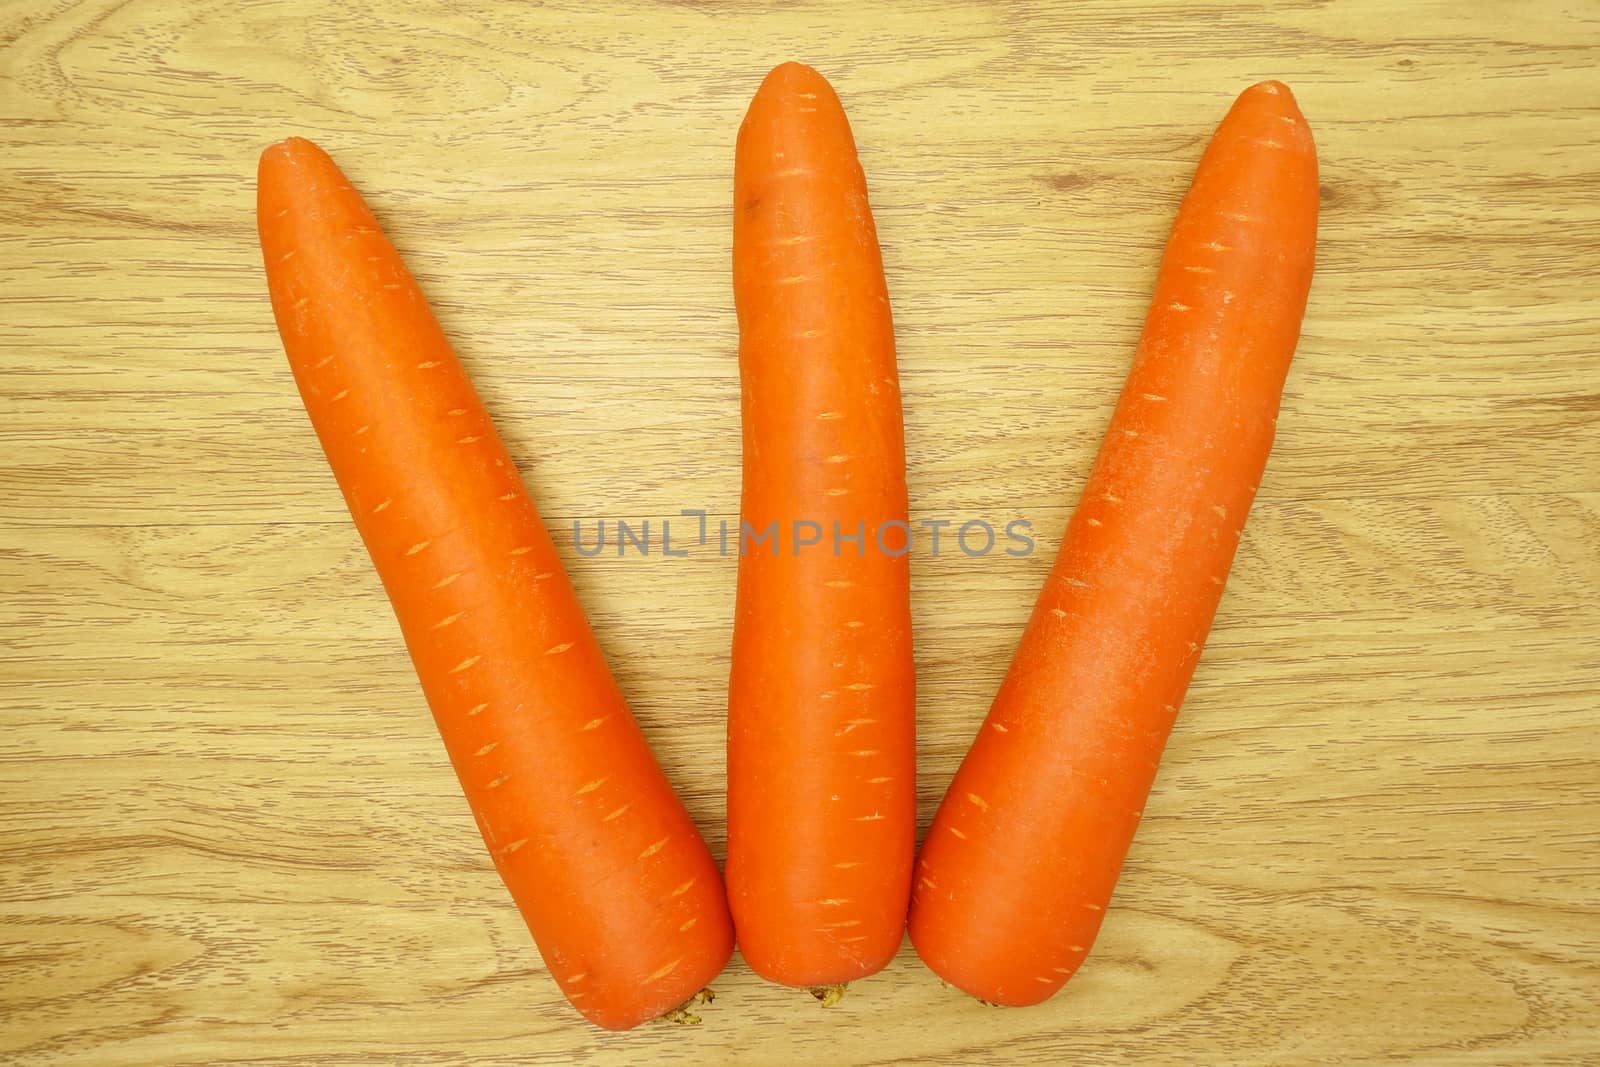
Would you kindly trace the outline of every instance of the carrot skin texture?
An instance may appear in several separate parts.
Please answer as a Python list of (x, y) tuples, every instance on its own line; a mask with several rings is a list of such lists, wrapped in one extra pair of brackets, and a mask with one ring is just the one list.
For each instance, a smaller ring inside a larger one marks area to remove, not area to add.
[(1177, 216), (1132, 369), (1055, 562), (993, 705), (935, 816), (919, 856), (908, 931), (916, 950), (940, 977), (985, 1001), (1012, 1006), (1035, 1004), (1053, 995), (1080, 966), (1096, 936), (1154, 778), (1158, 761), (1207, 635), (1273, 438), (1283, 385), (1298, 338), (1313, 269), (1318, 199), (1316, 156), (1310, 132), (1287, 87), (1271, 81), (1245, 90), (1217, 129)]
[(311, 421), (390, 600), (447, 750), (490, 854), (563, 993), (590, 1020), (607, 1029), (629, 1028), (685, 1002), (720, 971), (732, 953), (732, 926), (715, 862), (659, 767), (613, 679), (550, 539), (493, 425), (419, 289), (364, 202), (327, 154), (298, 137), (270, 147), (261, 158), (258, 179), (258, 226), (274, 311), (287, 355)]
[[(908, 535), (907, 510), (902, 419), (891, 314), (877, 237), (849, 122), (830, 84), (810, 67), (788, 62), (772, 70), (756, 93), (738, 135), (735, 160), (733, 266), (740, 339), (743, 445), (742, 521), (759, 534), (776, 521), (782, 539), (776, 554), (752, 542), (740, 559), (730, 681), (728, 740), (728, 886), (740, 949), (754, 971), (791, 987), (833, 985), (873, 974), (894, 956), (903, 938), (915, 841), (915, 704), (909, 599)], [(866, 534), (862, 545), (833, 538), (840, 535)]]

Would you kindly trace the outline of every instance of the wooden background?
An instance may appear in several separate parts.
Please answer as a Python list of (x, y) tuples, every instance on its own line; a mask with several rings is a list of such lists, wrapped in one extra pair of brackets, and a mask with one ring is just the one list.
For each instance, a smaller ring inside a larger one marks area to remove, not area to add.
[[(97, 0), (0, 8), (0, 1063), (29, 1065), (1196, 1062), (1600, 1063), (1600, 375), (1595, 326), (1600, 265), (1600, 9), (1591, 3), (1022, 3), (561, 5)], [(700, 1026), (604, 1035), (560, 1000), (474, 832), (383, 598), (302, 412), (273, 328), (253, 232), (254, 160), (266, 143), (293, 132), (324, 143), (368, 196), (434, 301), (547, 515), (636, 713), (720, 856), (723, 705), (735, 561), (701, 550), (682, 560), (576, 557), (571, 521), (736, 512), (739, 474), (729, 218), (733, 135), (762, 73), (794, 57), (830, 75), (853, 117), (882, 238), (901, 347), (914, 519), (1030, 519), (1041, 539), (1033, 557), (914, 556), (924, 821), (987, 706), (1057, 542), (1126, 368), (1167, 227), (1205, 139), (1237, 90), (1268, 75), (1292, 84), (1319, 140), (1325, 193), (1319, 269), (1275, 451), (1222, 608), (1098, 948), (1066, 992), (1037, 1010), (990, 1009), (940, 985), (909, 951), (831, 1011), (730, 965)]]

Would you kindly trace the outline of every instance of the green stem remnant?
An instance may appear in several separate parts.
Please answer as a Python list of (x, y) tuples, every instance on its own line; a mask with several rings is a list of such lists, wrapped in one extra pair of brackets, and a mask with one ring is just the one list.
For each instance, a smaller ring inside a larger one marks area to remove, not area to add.
[(697, 993), (687, 1001), (663, 1014), (660, 1018), (664, 1021), (679, 1025), (699, 1025), (703, 1019), (690, 1009), (694, 1006), (700, 1004), (709, 1004), (715, 1002), (715, 991), (708, 987)]
[(843, 997), (848, 983), (837, 983), (828, 985), (808, 987), (808, 992), (819, 1001), (824, 1008), (829, 1008), (838, 1004)]

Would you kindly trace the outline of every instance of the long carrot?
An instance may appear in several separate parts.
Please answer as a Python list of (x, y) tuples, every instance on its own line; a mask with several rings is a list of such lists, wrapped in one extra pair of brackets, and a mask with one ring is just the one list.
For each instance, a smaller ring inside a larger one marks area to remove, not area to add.
[(938, 810), (919, 857), (909, 931), (919, 955), (945, 980), (990, 1003), (1025, 1006), (1048, 998), (1079, 968), (1095, 937), (1146, 800), (1164, 744), (1209, 630), (1274, 434), (1282, 387), (1297, 340), (1313, 268), (1318, 196), (1317, 168), (1312, 136), (1287, 87), (1268, 81), (1244, 91), (1214, 134), (1173, 228), (1133, 367), (1055, 563), (989, 714)]
[(628, 1028), (688, 1000), (719, 972), (731, 954), (732, 936), (722, 886), (709, 852), (656, 762), (614, 682), (542, 522), (475, 392), (419, 289), (363, 201), (329, 157), (306, 139), (292, 139), (265, 150), (259, 169), (258, 226), (276, 320), (302, 398), (353, 517), (388, 593), (442, 738), (491, 855), (562, 991), (584, 1016), (607, 1029)]
[(828, 81), (808, 67), (788, 62), (771, 71), (756, 93), (737, 137), (733, 255), (743, 397), (743, 523), (758, 537), (777, 527), (778, 543), (748, 541), (740, 561), (730, 683), (728, 742), (728, 885), (740, 948), (754, 970), (771, 980), (793, 986), (831, 986), (874, 973), (892, 958), (903, 938), (915, 834), (914, 681), (910, 622), (903, 433), (891, 316), (878, 243), (850, 125)]

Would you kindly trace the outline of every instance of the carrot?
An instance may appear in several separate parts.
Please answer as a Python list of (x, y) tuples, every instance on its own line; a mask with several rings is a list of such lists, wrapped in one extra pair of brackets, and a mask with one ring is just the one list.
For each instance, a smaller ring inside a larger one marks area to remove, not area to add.
[(1053, 567), (990, 712), (936, 814), (920, 854), (908, 931), (916, 950), (940, 977), (987, 1002), (1032, 1005), (1052, 995), (1077, 970), (1092, 945), (1146, 801), (1168, 733), (1205, 641), (1271, 444), (1284, 380), (1296, 345), (1313, 267), (1319, 189), (1312, 136), (1287, 87), (1268, 81), (1244, 91), (1215, 133), (1177, 216), (1131, 372)]
[(684, 1003), (717, 974), (731, 955), (732, 937), (722, 886), (710, 853), (655, 761), (606, 664), (544, 526), (479, 398), (415, 283), (363, 201), (326, 153), (304, 139), (291, 139), (265, 150), (259, 169), (258, 224), (274, 313), (305, 407), (389, 597), (448, 753), (490, 853), (562, 991), (584, 1016), (608, 1030), (630, 1027)]
[(907, 501), (902, 424), (892, 322), (878, 243), (849, 122), (831, 86), (815, 70), (791, 62), (773, 69), (758, 89), (737, 137), (732, 271), (740, 334), (743, 437), (742, 521), (752, 533), (739, 562), (728, 720), (728, 885), (740, 948), (753, 969), (770, 980), (793, 986), (833, 986), (877, 972), (893, 957), (903, 937), (915, 840), (914, 680), (909, 605)]

